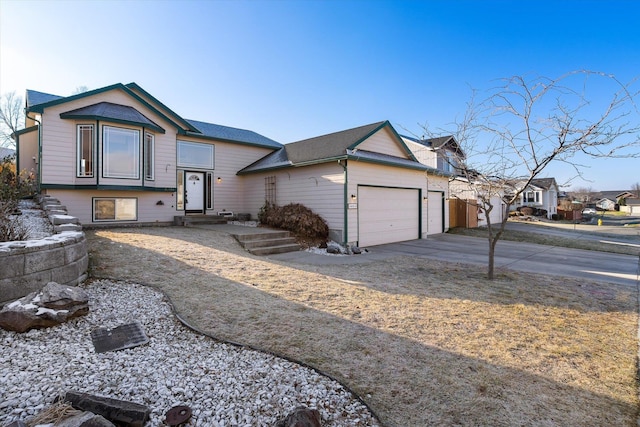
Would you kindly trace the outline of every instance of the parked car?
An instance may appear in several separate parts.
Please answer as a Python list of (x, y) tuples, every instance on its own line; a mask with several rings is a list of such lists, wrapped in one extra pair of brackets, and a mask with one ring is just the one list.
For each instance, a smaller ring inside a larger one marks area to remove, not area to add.
[(597, 215), (597, 212), (595, 208), (584, 208), (582, 211), (582, 215)]

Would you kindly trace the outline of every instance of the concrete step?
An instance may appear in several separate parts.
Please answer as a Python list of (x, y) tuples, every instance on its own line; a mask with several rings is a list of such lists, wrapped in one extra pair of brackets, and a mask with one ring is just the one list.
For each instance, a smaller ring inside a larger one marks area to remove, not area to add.
[(241, 243), (249, 241), (268, 240), (278, 238), (286, 238), (290, 237), (290, 233), (287, 231), (268, 231), (266, 232), (260, 232), (244, 234), (235, 234), (232, 236)]
[(282, 245), (295, 244), (295, 238), (291, 237), (281, 237), (279, 238), (260, 239), (254, 240), (245, 240), (240, 242), (245, 249), (250, 249), (266, 247), (278, 246)]
[(233, 237), (236, 238), (243, 248), (250, 252), (251, 254), (261, 256), (273, 254), (291, 252), (300, 250), (300, 246), (295, 242), (295, 238), (287, 231), (265, 231), (267, 232), (243, 234), (234, 234)]
[(289, 244), (272, 246), (249, 249), (248, 250), (251, 254), (259, 256), (291, 252), (300, 250), (300, 245), (293, 243), (295, 244)]
[(216, 215), (190, 215), (186, 216), (174, 216), (174, 225), (183, 226), (187, 227), (191, 225), (212, 224), (226, 224), (228, 221), (228, 219), (224, 217)]

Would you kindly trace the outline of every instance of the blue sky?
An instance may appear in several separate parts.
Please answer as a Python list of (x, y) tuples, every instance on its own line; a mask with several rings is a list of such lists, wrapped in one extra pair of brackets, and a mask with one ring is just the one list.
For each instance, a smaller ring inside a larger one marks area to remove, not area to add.
[[(286, 143), (387, 119), (400, 133), (422, 134), (420, 123), (441, 128), (462, 116), (472, 89), (484, 90), (498, 78), (524, 74), (556, 77), (571, 70), (586, 69), (611, 73), (626, 82), (640, 75), (640, 1), (454, 1), (258, 1), (62, 1), (0, 0), (0, 93), (16, 90), (21, 96), (27, 88), (60, 95), (69, 95), (81, 85), (93, 89), (116, 83), (135, 82), (185, 118), (250, 129), (282, 143)], [(640, 159), (590, 161), (584, 175), (593, 182), (575, 181), (570, 186), (590, 186), (598, 190), (627, 189), (640, 180)], [(554, 176), (562, 184), (573, 176), (573, 171), (561, 165), (552, 165), (542, 176)]]

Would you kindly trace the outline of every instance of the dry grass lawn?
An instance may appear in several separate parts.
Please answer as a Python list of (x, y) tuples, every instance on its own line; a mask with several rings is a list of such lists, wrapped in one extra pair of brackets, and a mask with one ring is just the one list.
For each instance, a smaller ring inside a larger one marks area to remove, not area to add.
[(168, 227), (87, 231), (90, 244), (92, 276), (125, 279), (158, 287), (170, 297), (181, 317), (214, 337), (273, 352), (306, 363), (341, 381), (363, 398), (386, 426), (468, 425), (507, 426), (635, 426), (638, 413), (638, 392), (636, 379), (638, 288), (503, 271), (493, 283), (484, 279), (484, 268), (403, 256), (383, 261), (352, 265), (308, 266), (276, 262), (247, 254), (226, 234), (201, 229)]

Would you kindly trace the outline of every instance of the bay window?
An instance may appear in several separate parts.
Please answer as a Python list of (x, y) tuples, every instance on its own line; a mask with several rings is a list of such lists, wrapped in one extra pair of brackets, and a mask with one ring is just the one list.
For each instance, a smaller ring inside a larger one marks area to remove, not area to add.
[(77, 125), (77, 168), (76, 177), (92, 177), (94, 169), (93, 167), (94, 161), (94, 129), (93, 125)]
[(140, 132), (136, 130), (122, 128), (109, 126), (103, 126), (103, 177), (111, 178), (139, 179), (140, 173)]

